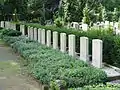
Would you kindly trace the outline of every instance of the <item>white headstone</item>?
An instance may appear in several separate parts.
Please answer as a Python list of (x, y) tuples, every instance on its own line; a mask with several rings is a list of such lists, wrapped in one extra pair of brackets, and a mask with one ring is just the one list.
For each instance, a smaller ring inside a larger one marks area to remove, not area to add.
[(20, 25), (20, 32), (22, 32), (22, 35), (25, 35), (25, 25)]
[(69, 55), (74, 56), (75, 56), (75, 35), (69, 35), (68, 45), (69, 49)]
[(8, 23), (9, 22), (5, 21), (5, 28), (8, 29)]
[(1, 27), (4, 28), (4, 21), (1, 21)]
[(72, 28), (79, 29), (79, 23), (75, 22), (70, 23), (72, 24)]
[(80, 37), (80, 59), (86, 62), (89, 62), (89, 50), (88, 52), (89, 48), (89, 41), (87, 37)]
[(31, 39), (31, 27), (29, 27), (29, 39)]
[(30, 37), (30, 26), (28, 26), (27, 28), (28, 34), (29, 39)]
[(37, 28), (34, 28), (34, 40), (37, 41)]
[(41, 43), (41, 28), (39, 28), (38, 31), (38, 42)]
[(105, 23), (103, 22), (100, 23), (100, 24), (102, 28), (104, 27)]
[(45, 44), (45, 29), (42, 29), (41, 32), (41, 44)]
[(95, 23), (93, 25), (94, 27), (92, 28), (99, 29), (100, 27), (100, 22)]
[(119, 27), (119, 23), (117, 22), (115, 22), (114, 27), (116, 29), (120, 28)]
[(79, 25), (79, 29), (82, 29), (82, 25)]
[(12, 23), (10, 21), (9, 25), (9, 29), (12, 29)]
[(75, 29), (79, 29), (79, 23), (76, 23), (75, 25)]
[(10, 26), (11, 24), (11, 28), (9, 28), (13, 30), (13, 23), (11, 22)]
[(12, 29), (15, 30), (16, 30), (16, 24), (14, 23), (12, 23)]
[(66, 33), (60, 33), (60, 51), (62, 52), (66, 52)]
[(5, 21), (5, 27), (6, 29), (10, 29), (10, 23), (7, 21)]
[(86, 24), (82, 24), (82, 29), (83, 31), (87, 31), (88, 29), (88, 25)]
[(30, 37), (31, 35), (30, 39), (33, 40), (34, 38), (34, 34), (33, 36), (34, 32), (33, 27), (31, 27), (30, 30)]
[(47, 46), (50, 47), (51, 45), (51, 31), (49, 29), (47, 32)]
[(11, 27), (10, 22), (8, 22), (8, 29), (12, 28)]
[(95, 38), (92, 42), (92, 65), (98, 68), (102, 68), (102, 54), (103, 44), (102, 40), (96, 39)]
[(104, 26), (107, 30), (109, 27), (109, 21), (105, 21), (105, 26)]
[(120, 35), (120, 30), (119, 29), (115, 29), (115, 33), (116, 35)]
[(112, 22), (110, 22), (110, 26), (112, 26), (113, 28), (114, 24), (113, 22)]
[(53, 47), (54, 49), (58, 49), (58, 32), (54, 31), (56, 32), (53, 32)]

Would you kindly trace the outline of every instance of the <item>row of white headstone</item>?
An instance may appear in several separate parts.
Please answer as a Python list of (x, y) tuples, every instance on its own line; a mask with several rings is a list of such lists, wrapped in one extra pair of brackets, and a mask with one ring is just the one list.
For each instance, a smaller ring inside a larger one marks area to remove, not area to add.
[(70, 28), (79, 29), (85, 30), (83, 31), (87, 31), (89, 29), (88, 24), (81, 23), (83, 24), (81, 25), (80, 26), (78, 22), (73, 22), (67, 26)]
[[(44, 45), (47, 45), (49, 47), (53, 47), (53, 49), (59, 49), (58, 42), (58, 34), (59, 36), (58, 32), (55, 31), (53, 32), (51, 30), (47, 30), (47, 31), (44, 29), (39, 28), (39, 29), (28, 26), (28, 30), (27, 28), (28, 35), (27, 36), (32, 40), (38, 41), (40, 43)], [(93, 39), (92, 42), (92, 65), (98, 68), (102, 68), (102, 54), (103, 44), (102, 40), (97, 39)], [(90, 63), (89, 58), (89, 41), (88, 37), (80, 37), (80, 60), (82, 60), (88, 63)], [(71, 34), (72, 35), (68, 35), (68, 54), (71, 56), (76, 57), (76, 50), (75, 52), (76, 44), (75, 35)], [(66, 47), (67, 49), (66, 43), (67, 45), (67, 37), (66, 33), (60, 33), (60, 51), (64, 53), (65, 53), (67, 52)], [(22, 35), (25, 35), (25, 25), (20, 25), (20, 30), (22, 33)], [(11, 27), (7, 27), (14, 24), (10, 24), (10, 23), (9, 21), (9, 25), (4, 25), (6, 29), (10, 28)], [(1, 21), (1, 26), (2, 28), (3, 24)], [(53, 39), (53, 43), (52, 44), (51, 38)], [(53, 37), (52, 34), (52, 32), (53, 33)], [(13, 27), (15, 26), (10, 26)]]
[[(104, 27), (102, 28), (108, 29), (109, 27), (113, 27), (114, 30), (118, 30), (119, 28), (119, 23), (117, 22), (112, 22), (106, 21), (104, 22), (98, 22), (93, 24), (93, 27)], [(69, 27), (77, 29), (82, 29), (83, 31), (87, 31), (89, 29), (88, 25), (83, 23), (82, 23), (80, 26), (78, 22), (73, 22), (69, 25), (67, 26), (71, 26)]]
[(98, 22), (92, 26), (95, 26), (93, 27), (104, 28), (105, 29), (112, 28), (114, 32), (116, 35), (120, 34), (119, 26), (119, 22), (112, 22), (107, 21), (103, 22)]
[(1, 21), (0, 26), (3, 28), (9, 29), (16, 30), (16, 25), (17, 24), (6, 21)]

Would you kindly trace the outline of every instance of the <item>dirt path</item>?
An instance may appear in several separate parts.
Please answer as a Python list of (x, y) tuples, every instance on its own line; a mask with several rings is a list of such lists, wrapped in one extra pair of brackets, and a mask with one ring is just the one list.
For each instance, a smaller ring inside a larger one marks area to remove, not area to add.
[(20, 59), (19, 56), (18, 56), (12, 52), (11, 48), (4, 45), (4, 43), (0, 41), (0, 90), (41, 90), (40, 87), (37, 82), (36, 82), (30, 78), (25, 75), (22, 75), (21, 70), (19, 63), (16, 62)]

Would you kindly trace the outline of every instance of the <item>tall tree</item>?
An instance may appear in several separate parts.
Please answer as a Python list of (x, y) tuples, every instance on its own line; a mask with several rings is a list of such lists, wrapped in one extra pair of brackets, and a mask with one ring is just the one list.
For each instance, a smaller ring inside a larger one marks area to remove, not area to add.
[(40, 21), (46, 22), (44, 21), (47, 20), (54, 18), (53, 17), (54, 12), (57, 10), (59, 4), (59, 0), (29, 0), (28, 3), (28, 13), (32, 15), (33, 18), (40, 18)]
[[(99, 5), (102, 1), (100, 0), (62, 0), (62, 5), (60, 6), (62, 6), (64, 10), (63, 11), (65, 12), (62, 12), (67, 14), (63, 14), (65, 15), (63, 16), (66, 17), (66, 15), (68, 15), (70, 19), (70, 21), (76, 21), (80, 22), (82, 20), (83, 14), (83, 10), (86, 4), (87, 4), (91, 12), (91, 10), (96, 10), (97, 10), (97, 9)], [(66, 7), (67, 9), (67, 13), (66, 12)]]

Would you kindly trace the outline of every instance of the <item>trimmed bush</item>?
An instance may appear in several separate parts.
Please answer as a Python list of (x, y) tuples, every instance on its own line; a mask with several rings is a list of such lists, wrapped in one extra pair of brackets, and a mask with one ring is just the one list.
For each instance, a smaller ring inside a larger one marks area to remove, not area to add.
[(23, 36), (17, 36), (19, 37), (14, 36), (16, 37), (6, 36), (7, 35), (3, 36), (2, 35), (2, 39), (8, 44), (11, 44), (17, 41), (28, 42), (29, 42), (31, 41), (27, 38)]
[[(98, 84), (98, 82), (104, 81), (105, 83), (104, 78), (107, 77), (103, 75), (103, 72), (98, 69), (94, 68), (93, 70), (93, 67), (81, 67), (83, 68), (70, 69), (64, 70), (61, 72), (62, 74), (61, 78), (66, 81), (69, 82), (67, 86), (72, 87), (74, 87), (74, 84), (76, 86), (80, 86), (89, 85), (93, 83), (96, 84)], [(102, 79), (99, 79), (100, 78)]]
[[(58, 79), (63, 80), (65, 80), (67, 82), (67, 86), (69, 87), (73, 87), (82, 86), (88, 84), (95, 84), (100, 82), (104, 82), (105, 79), (106, 81), (106, 75), (103, 71), (99, 70), (96, 69), (88, 65), (82, 61), (78, 60), (60, 52), (44, 46), (37, 47), (35, 51), (35, 48), (30, 50), (30, 53), (33, 49), (35, 52), (33, 53), (32, 51), (32, 54), (25, 57), (28, 57), (28, 61), (29, 65), (28, 64), (29, 69), (31, 66), (31, 70), (30, 71), (33, 76), (38, 79), (43, 83), (45, 84), (49, 84), (50, 81)], [(72, 71), (76, 70), (77, 69), (80, 71), (72, 73)], [(74, 76), (74, 74), (79, 75), (78, 77)], [(23, 46), (29, 46), (29, 44), (27, 44)], [(82, 78), (77, 81), (77, 78), (81, 78), (80, 77)], [(25, 48), (23, 52), (24, 54), (25, 52)], [(84, 78), (80, 76), (84, 76), (86, 78)], [(36, 50), (39, 50), (39, 51), (36, 52)], [(87, 72), (86, 73), (82, 73), (85, 72)], [(35, 45), (34, 42), (33, 44)], [(62, 73), (65, 72), (67, 73)], [(86, 69), (87, 71), (85, 71)], [(87, 73), (88, 72), (88, 75)]]
[(3, 30), (1, 33), (3, 34), (0, 35), (12, 36), (19, 36), (23, 34), (21, 32), (16, 30), (6, 29), (7, 30)]
[(120, 85), (118, 84), (119, 85), (115, 84), (111, 84), (103, 85), (105, 84), (100, 84), (98, 85), (90, 86), (86, 86), (82, 88), (83, 87), (79, 88), (71, 88), (67, 90), (120, 90)]

